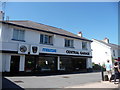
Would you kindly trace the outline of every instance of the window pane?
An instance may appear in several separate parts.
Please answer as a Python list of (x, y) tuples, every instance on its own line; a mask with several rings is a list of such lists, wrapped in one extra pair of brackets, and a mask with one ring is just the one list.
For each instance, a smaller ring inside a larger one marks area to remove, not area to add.
[(43, 43), (43, 34), (41, 34), (40, 37), (40, 43)]
[(69, 46), (73, 47), (73, 40), (71, 40), (71, 45)]
[(87, 50), (87, 42), (82, 42), (82, 49)]
[(19, 40), (18, 39), (18, 30), (14, 29), (13, 32), (13, 39)]
[(55, 64), (57, 64), (56, 60), (57, 62), (56, 58), (52, 57), (39, 57), (39, 61), (38, 59), (36, 65), (37, 66), (37, 70), (40, 71), (55, 71), (57, 69), (57, 65)]
[(65, 39), (65, 47), (73, 47), (73, 40), (69, 40)]
[(14, 29), (13, 32), (13, 39), (18, 40), (24, 40), (24, 30), (22, 30)]
[(69, 47), (69, 42), (66, 38), (65, 41), (65, 47)]
[(52, 44), (52, 36), (49, 36), (49, 44)]
[(113, 50), (113, 56), (115, 56), (115, 50)]
[(19, 40), (24, 40), (24, 31), (23, 30), (19, 30)]
[(46, 35), (41, 34), (40, 37), (40, 43), (45, 44), (52, 44), (53, 43), (53, 39), (52, 36)]
[(65, 38), (65, 47), (67, 47), (67, 40)]
[(45, 35), (45, 42), (43, 43), (48, 44), (48, 35)]
[[(72, 71), (72, 62), (71, 58), (61, 57), (60, 60), (60, 70), (67, 71)], [(69, 63), (68, 61), (69, 59)]]
[(70, 47), (70, 40), (68, 40), (68, 47)]
[(31, 56), (25, 56), (25, 72), (33, 72), (35, 68), (35, 57)]

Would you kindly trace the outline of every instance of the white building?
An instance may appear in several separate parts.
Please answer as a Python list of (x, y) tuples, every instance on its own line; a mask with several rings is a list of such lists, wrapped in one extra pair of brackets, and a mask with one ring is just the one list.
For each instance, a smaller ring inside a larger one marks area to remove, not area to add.
[(92, 53), (93, 59), (92, 57), (92, 62), (94, 62), (96, 64), (101, 64), (102, 65), (106, 63), (108, 59), (109, 61), (110, 59), (110, 63), (113, 64), (114, 60), (118, 59), (119, 56), (120, 58), (120, 55), (118, 55), (118, 51), (120, 51), (120, 46), (117, 46), (119, 45), (109, 43), (109, 39), (107, 38), (103, 39), (105, 40), (99, 40), (93, 39), (93, 42), (91, 43)]
[(40, 23), (36, 23), (31, 21), (0, 21), (0, 44), (1, 46), (0, 51), (3, 53), (0, 53), (0, 56), (2, 56), (2, 59), (0, 59), (0, 66), (3, 66), (0, 68), (0, 72), (9, 72), (14, 73), (23, 72), (28, 73), (32, 72), (34, 73), (58, 72), (62, 71), (63, 72), (74, 72), (85, 71), (90, 68), (92, 68), (92, 64), (91, 57), (92, 59), (91, 47), (91, 43), (92, 41), (82, 37), (82, 33), (79, 33), (79, 36), (59, 28), (54, 27), (46, 25)]

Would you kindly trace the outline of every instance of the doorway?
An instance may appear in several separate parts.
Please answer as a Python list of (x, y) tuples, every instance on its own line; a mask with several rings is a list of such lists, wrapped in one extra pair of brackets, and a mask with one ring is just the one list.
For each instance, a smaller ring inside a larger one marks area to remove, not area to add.
[(11, 56), (10, 69), (11, 74), (12, 73), (16, 73), (19, 72), (19, 66), (20, 60), (20, 56)]

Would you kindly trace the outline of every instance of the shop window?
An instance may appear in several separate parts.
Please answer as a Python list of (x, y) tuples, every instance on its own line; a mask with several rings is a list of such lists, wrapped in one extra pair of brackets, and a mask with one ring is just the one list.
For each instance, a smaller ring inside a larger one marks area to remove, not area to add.
[(17, 29), (13, 29), (13, 36), (12, 40), (24, 41), (24, 39), (25, 31), (23, 30)]
[(87, 50), (88, 49), (87, 46), (87, 42), (82, 42), (82, 48), (83, 50)]
[(73, 40), (65, 39), (65, 47), (68, 47), (73, 48), (74, 47), (74, 43)]
[(67, 57), (61, 57), (60, 60), (60, 70), (63, 71), (72, 71), (72, 65), (71, 58)]
[(74, 71), (81, 71), (86, 69), (86, 59), (84, 58), (74, 58), (76, 57), (72, 58), (73, 70)]
[(26, 56), (25, 59), (25, 72), (33, 72), (35, 69), (35, 57), (33, 56)]
[(47, 44), (52, 45), (53, 43), (53, 36), (46, 35), (42, 34), (40, 34), (40, 44)]
[(53, 57), (39, 57), (38, 61), (37, 59), (36, 67), (38, 71), (43, 71), (41, 72), (48, 71), (56, 71), (57, 69), (57, 63), (55, 58)]

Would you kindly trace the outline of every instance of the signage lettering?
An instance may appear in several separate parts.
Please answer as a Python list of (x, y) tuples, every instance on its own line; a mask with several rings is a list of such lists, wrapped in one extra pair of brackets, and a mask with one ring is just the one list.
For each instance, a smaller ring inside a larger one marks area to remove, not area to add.
[(56, 49), (55, 49), (43, 48), (42, 51), (49, 52), (56, 52)]
[(89, 52), (80, 52), (80, 54), (85, 55), (89, 55)]
[(79, 54), (79, 52), (78, 51), (74, 51), (66, 50), (66, 53), (71, 54)]
[(90, 55), (90, 53), (88, 52), (82, 52), (76, 51), (66, 50), (66, 53), (69, 54), (77, 54), (86, 55)]

